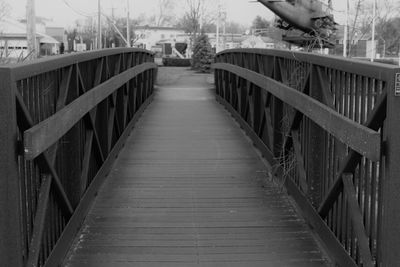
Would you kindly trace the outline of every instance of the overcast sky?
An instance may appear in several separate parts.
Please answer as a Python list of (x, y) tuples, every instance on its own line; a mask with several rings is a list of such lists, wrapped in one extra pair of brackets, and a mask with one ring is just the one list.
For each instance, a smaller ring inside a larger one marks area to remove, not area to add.
[[(53, 20), (53, 25), (58, 26), (62, 26), (66, 28), (73, 26), (75, 20), (85, 18), (84, 16), (93, 16), (97, 10), (97, 0), (36, 0), (36, 10), (37, 16), (45, 17)], [(274, 17), (271, 12), (260, 4), (253, 1), (245, 0), (220, 0), (225, 3), (228, 20), (238, 22), (246, 25), (250, 25), (253, 19), (258, 15), (270, 19)], [(148, 17), (152, 16), (156, 9), (157, 0), (129, 0), (131, 17), (135, 18), (143, 13)], [(101, 0), (102, 8), (104, 13), (111, 15), (113, 7), (116, 15), (125, 16), (127, 0)], [(25, 12), (26, 0), (5, 0), (11, 7), (11, 17), (16, 19), (25, 17)], [(344, 11), (344, 5), (346, 0), (334, 0), (334, 9), (340, 11)], [(336, 15), (338, 22), (342, 22), (343, 12), (341, 17), (340, 13)], [(180, 2), (184, 7), (185, 0), (177, 0), (177, 6)], [(185, 8), (176, 7), (181, 11)]]

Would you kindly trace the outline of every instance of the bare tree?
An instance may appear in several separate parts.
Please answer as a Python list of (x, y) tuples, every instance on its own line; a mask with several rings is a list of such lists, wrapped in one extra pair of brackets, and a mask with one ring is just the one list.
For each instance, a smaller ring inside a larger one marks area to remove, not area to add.
[(10, 10), (10, 6), (3, 0), (0, 0), (0, 21), (2, 21), (8, 14)]
[[(351, 10), (349, 38), (350, 45), (349, 50), (349, 54), (351, 50), (356, 42), (372, 32), (372, 28), (373, 14), (372, 10), (373, 8), (373, 0), (356, 0), (353, 6), (351, 6)], [(400, 4), (395, 0), (382, 0), (377, 7), (375, 21), (376, 19), (376, 36), (377, 40), (382, 39), (382, 34), (389, 23), (394, 18), (400, 16)]]
[(193, 35), (195, 39), (197, 35), (200, 31), (200, 27), (201, 5), (201, 0), (186, 0), (187, 9), (184, 14), (179, 23), (179, 26), (185, 30), (185, 32), (192, 36)]
[(158, 0), (158, 6), (157, 4), (158, 9), (156, 14), (149, 19), (150, 23), (158, 27), (163, 26), (169, 26), (174, 24), (175, 17), (173, 13), (173, 12), (175, 5), (175, 1), (173, 0)]
[(187, 33), (195, 39), (200, 32), (202, 31), (201, 27), (204, 25), (209, 25), (213, 23), (216, 19), (217, 15), (215, 11), (211, 7), (211, 2), (204, 0), (186, 0), (186, 10), (183, 16), (178, 23), (178, 26), (184, 29), (186, 33)]

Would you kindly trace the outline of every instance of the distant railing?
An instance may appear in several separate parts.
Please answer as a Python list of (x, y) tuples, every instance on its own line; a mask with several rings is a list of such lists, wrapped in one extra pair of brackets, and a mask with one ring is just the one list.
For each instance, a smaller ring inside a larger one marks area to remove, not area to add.
[(241, 124), (273, 167), (273, 173), (295, 199), (312, 227), (326, 246), (329, 253), (339, 266), (400, 266), (400, 253), (396, 252), (400, 245), (400, 69), (393, 66), (299, 52), (252, 49), (235, 49), (218, 54), (214, 65), (217, 99), (226, 106)]
[(87, 52), (61, 56), (22, 64), (12, 65), (0, 68), (0, 147), (0, 261), (2, 266), (57, 266), (63, 258), (85, 215), (92, 200), (139, 115), (152, 98), (153, 86), (156, 70), (152, 54), (145, 50), (124, 48)]

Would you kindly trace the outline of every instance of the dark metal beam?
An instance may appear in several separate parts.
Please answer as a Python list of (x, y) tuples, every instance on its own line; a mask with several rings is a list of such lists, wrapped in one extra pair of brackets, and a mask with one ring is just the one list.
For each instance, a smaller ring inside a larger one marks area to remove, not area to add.
[(380, 133), (379, 133), (357, 123), (329, 108), (320, 102), (307, 96), (292, 88), (265, 76), (246, 69), (229, 64), (223, 63), (217, 63), (212, 66), (216, 69), (221, 69), (226, 70), (240, 76), (271, 93), (278, 98), (298, 110), (311, 119), (321, 127), (358, 152), (370, 159), (375, 161), (379, 160), (381, 151)]
[[(25, 149), (24, 149), (26, 158), (31, 160), (39, 155), (58, 140), (87, 113), (107, 97), (133, 77), (149, 69), (157, 67), (154, 63), (144, 63), (131, 69), (130, 69), (110, 79), (89, 91), (83, 96), (77, 99), (54, 115), (38, 124), (34, 126), (30, 129), (24, 132)], [(59, 121), (63, 121), (62, 127), (59, 127)]]

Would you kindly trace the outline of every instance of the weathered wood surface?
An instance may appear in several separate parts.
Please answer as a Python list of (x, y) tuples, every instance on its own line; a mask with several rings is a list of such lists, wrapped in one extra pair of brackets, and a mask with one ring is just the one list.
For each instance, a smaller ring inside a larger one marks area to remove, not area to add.
[(113, 266), (324, 266), (328, 263), (303, 219), (299, 217), (285, 194), (268, 180), (268, 169), (232, 118), (214, 99), (214, 94), (206, 80), (208, 76), (197, 74), (179, 69), (165, 69), (160, 70), (161, 80), (168, 71), (168, 77), (176, 79), (176, 84), (160, 86), (154, 101), (145, 112), (128, 140), (73, 245), (63, 266)]

